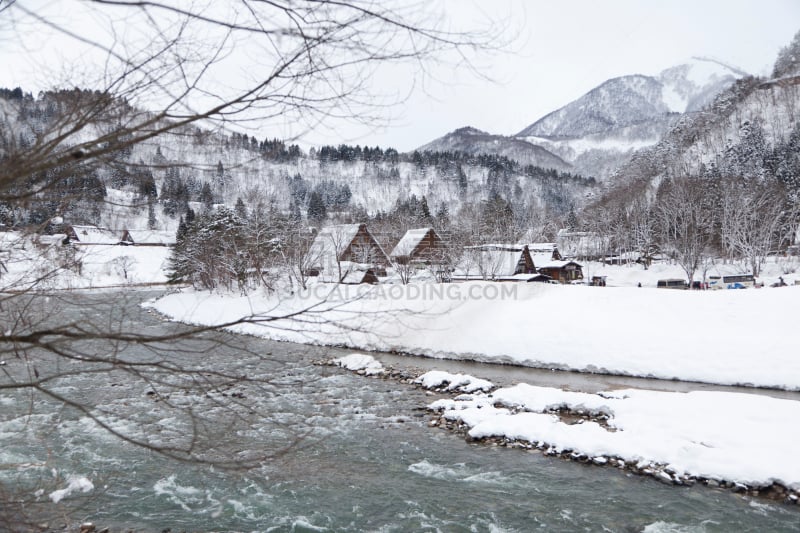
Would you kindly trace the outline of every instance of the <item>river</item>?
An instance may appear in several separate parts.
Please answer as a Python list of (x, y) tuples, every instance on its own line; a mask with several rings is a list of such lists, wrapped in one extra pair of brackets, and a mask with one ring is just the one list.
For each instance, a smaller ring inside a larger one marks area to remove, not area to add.
[[(136, 370), (68, 360), (33, 351), (32, 356), (51, 393), (91, 408), (87, 413), (37, 392), (0, 389), (0, 488), (14, 509), (53, 531), (88, 520), (113, 531), (344, 531), (534, 531), (800, 531), (800, 508), (704, 487), (674, 487), (611, 468), (581, 465), (527, 451), (471, 443), (445, 430), (429, 427), (425, 406), (439, 396), (397, 382), (363, 377), (335, 367), (314, 365), (315, 360), (349, 354), (348, 350), (308, 346), (209, 332), (198, 339), (182, 339), (150, 349), (134, 344), (85, 343), (78, 346), (80, 353), (113, 353), (117, 360), (148, 362), (171, 360), (194, 372), (175, 378), (162, 366)], [(186, 326), (168, 323), (138, 305), (158, 293), (142, 292), (103, 292), (34, 298), (44, 324), (53, 320), (109, 326), (122, 323), (128, 331), (157, 334), (182, 331)], [(635, 386), (684, 390), (704, 387), (694, 384), (593, 376), (376, 354), (385, 363), (466, 372), (504, 384), (520, 381), (585, 390)], [(168, 448), (191, 444), (193, 453), (210, 462), (180, 461), (116, 438), (90, 420), (91, 413), (122, 434)], [(4, 352), (0, 385), (19, 378), (27, 365)], [(93, 488), (83, 493), (78, 488), (55, 504), (48, 495), (68, 486), (70, 477), (91, 481)], [(250, 463), (249, 468), (227, 469), (230, 462)], [(772, 395), (797, 398), (797, 394), (768, 391)], [(246, 381), (229, 380), (228, 376), (248, 376)]]

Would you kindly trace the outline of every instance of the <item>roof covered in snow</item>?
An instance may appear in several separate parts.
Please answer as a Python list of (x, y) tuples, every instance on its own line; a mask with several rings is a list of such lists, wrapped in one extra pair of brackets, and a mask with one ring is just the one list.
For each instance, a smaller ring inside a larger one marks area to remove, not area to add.
[(484, 279), (494, 279), (512, 276), (517, 272), (518, 266), (523, 258), (524, 248), (514, 250), (493, 245), (467, 247), (453, 275), (458, 278), (471, 278), (476, 277)]
[[(365, 247), (363, 251), (366, 257), (358, 258), (358, 262), (367, 263), (375, 262), (383, 264), (389, 263), (385, 253), (369, 232), (365, 224), (342, 224), (325, 227), (318, 233), (309, 249), (306, 260), (308, 266), (325, 270), (329, 270), (333, 268), (342, 261), (349, 261), (356, 258), (350, 256), (358, 255), (358, 250), (353, 249), (356, 245)], [(368, 243), (353, 243), (361, 230), (366, 235)]]
[(100, 228), (96, 226), (80, 225), (73, 225), (69, 227), (72, 231), (67, 231), (71, 238), (77, 238), (77, 241), (82, 244), (107, 244), (112, 245), (120, 243), (122, 231), (115, 231), (105, 228)]
[(434, 232), (433, 228), (429, 227), (424, 228), (409, 229), (391, 252), (390, 257), (394, 258), (399, 257), (410, 256), (430, 232)]

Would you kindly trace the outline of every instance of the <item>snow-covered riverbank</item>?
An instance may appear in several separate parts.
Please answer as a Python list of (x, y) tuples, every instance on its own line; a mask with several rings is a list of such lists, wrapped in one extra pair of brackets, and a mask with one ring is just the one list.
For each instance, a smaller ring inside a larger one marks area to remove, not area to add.
[[(723, 384), (732, 384), (800, 390), (800, 359), (796, 355), (794, 310), (800, 302), (800, 287), (771, 288), (730, 291), (677, 291), (622, 287), (599, 287), (474, 282), (459, 284), (380, 285), (375, 287), (318, 285), (286, 298), (213, 294), (189, 291), (168, 295), (151, 306), (174, 320), (205, 325), (221, 324), (256, 315), (263, 322), (239, 324), (233, 330), (279, 340), (350, 347), (369, 350), (402, 352), (431, 357), (464, 359), (542, 367)], [(279, 319), (293, 313), (302, 313), (291, 319)]]
[[(538, 449), (546, 454), (603, 466), (622, 468), (672, 484), (683, 485), (701, 482), (710, 486), (724, 486), (739, 491), (797, 503), (800, 490), (800, 462), (795, 451), (800, 429), (793, 421), (800, 418), (800, 402), (751, 394), (711, 391), (680, 393), (629, 389), (592, 394), (522, 384), (498, 389), (488, 381), (468, 375), (432, 371), (419, 376), (414, 382), (425, 388), (451, 393), (452, 397), (435, 401), (427, 407), (441, 416), (430, 423), (466, 433), (473, 440), (489, 440), (527, 449)], [(353, 354), (333, 361), (339, 366), (371, 376), (380, 376), (384, 368), (367, 354)]]

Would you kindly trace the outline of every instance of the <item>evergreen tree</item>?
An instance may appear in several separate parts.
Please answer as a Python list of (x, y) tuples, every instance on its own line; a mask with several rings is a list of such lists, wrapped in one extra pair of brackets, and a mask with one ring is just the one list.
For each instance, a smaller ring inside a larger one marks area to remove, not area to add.
[(206, 211), (210, 211), (213, 207), (214, 201), (213, 196), (210, 185), (208, 183), (204, 183), (201, 190), (200, 195), (200, 201)]
[(432, 217), (428, 205), (426, 196), (423, 195), (422, 199), (420, 203), (420, 207), (419, 214), (421, 219), (425, 224), (429, 224), (432, 220)]
[(309, 220), (313, 221), (318, 224), (321, 224), (327, 217), (327, 209), (322, 197), (318, 192), (314, 191), (310, 196), (307, 214)]
[(248, 219), (248, 213), (247, 208), (244, 203), (240, 196), (239, 198), (238, 196), (234, 209), (235, 214), (243, 221)]
[(155, 230), (157, 226), (157, 221), (155, 211), (154, 201), (151, 197), (148, 201), (148, 229)]

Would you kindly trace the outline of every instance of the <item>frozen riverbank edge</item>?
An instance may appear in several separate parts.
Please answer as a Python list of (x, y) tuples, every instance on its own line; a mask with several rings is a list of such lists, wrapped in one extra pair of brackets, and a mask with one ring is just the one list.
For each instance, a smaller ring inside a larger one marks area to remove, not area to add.
[[(486, 380), (467, 375), (435, 371), (423, 372), (410, 369), (386, 368), (369, 355), (357, 353), (341, 358), (318, 361), (317, 364), (338, 366), (368, 377), (394, 381), (444, 396), (426, 406), (432, 415), (427, 425), (448, 430), (480, 444), (512, 448), (596, 466), (610, 466), (676, 486), (702, 485), (794, 505), (800, 500), (800, 467), (791, 449), (798, 436), (791, 426), (791, 417), (800, 413), (800, 402), (729, 392), (682, 393), (629, 390), (595, 394), (578, 393), (524, 384), (500, 388)], [(786, 424), (776, 424), (781, 418)]]

